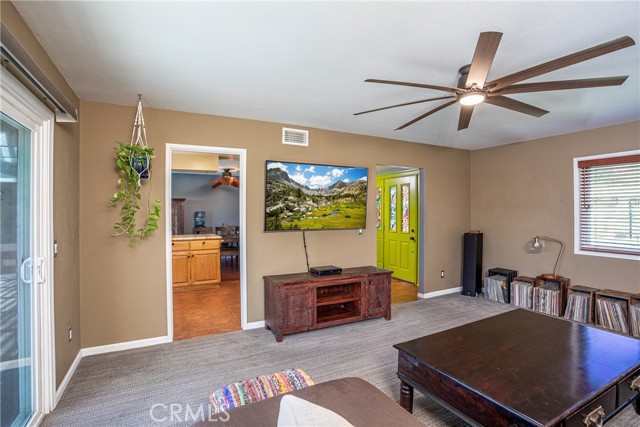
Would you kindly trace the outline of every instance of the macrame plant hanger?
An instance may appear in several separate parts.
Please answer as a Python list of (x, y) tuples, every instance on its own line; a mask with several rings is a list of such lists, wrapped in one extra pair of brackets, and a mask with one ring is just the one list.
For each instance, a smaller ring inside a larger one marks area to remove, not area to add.
[[(138, 105), (133, 127), (130, 145), (133, 146), (148, 147), (142, 107), (142, 95), (138, 93)], [(140, 179), (149, 179), (150, 175), (150, 158), (148, 154), (143, 155), (145, 156), (137, 156), (130, 159), (131, 167), (135, 169), (138, 174)]]

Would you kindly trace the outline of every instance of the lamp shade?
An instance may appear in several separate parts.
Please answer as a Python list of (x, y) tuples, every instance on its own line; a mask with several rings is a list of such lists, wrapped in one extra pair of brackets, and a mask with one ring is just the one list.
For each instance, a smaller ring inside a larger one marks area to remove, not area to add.
[(545, 245), (544, 241), (539, 237), (537, 236), (533, 238), (527, 243), (526, 248), (527, 252), (536, 254), (541, 252), (544, 249)]

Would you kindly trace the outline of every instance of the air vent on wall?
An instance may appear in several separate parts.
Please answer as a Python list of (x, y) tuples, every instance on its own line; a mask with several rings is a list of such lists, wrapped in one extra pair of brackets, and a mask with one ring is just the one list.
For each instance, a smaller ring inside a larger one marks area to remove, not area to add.
[(308, 138), (308, 131), (288, 128), (282, 128), (282, 143), (285, 144), (301, 146), (308, 146), (309, 143)]

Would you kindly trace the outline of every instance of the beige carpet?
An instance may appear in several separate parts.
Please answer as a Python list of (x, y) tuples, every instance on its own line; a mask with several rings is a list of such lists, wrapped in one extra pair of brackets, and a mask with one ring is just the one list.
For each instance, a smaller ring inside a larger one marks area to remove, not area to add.
[[(396, 375), (397, 352), (391, 345), (511, 310), (511, 306), (456, 294), (392, 306), (393, 320), (378, 319), (310, 332), (286, 336), (282, 343), (277, 343), (270, 331), (259, 329), (191, 339), (157, 346), (83, 358), (56, 410), (44, 418), (43, 426), (78, 427), (83, 426), (154, 426), (189, 425), (193, 423), (193, 415), (185, 422), (186, 404), (196, 416), (200, 404), (207, 404), (210, 393), (224, 384), (293, 367), (303, 368), (318, 382), (346, 376), (356, 376), (366, 379), (397, 401), (399, 394), (399, 381)], [(463, 427), (467, 424), (416, 391), (414, 414), (429, 427), (448, 426)], [(640, 418), (628, 407), (606, 426), (616, 427), (640, 425)], [(171, 404), (176, 416), (171, 419)]]

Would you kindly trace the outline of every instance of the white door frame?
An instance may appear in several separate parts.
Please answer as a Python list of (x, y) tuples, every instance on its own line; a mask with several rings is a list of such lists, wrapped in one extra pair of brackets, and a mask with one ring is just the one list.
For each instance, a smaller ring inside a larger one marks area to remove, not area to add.
[(168, 339), (173, 341), (173, 298), (172, 273), (171, 218), (169, 214), (172, 208), (171, 203), (171, 181), (172, 167), (171, 162), (173, 152), (181, 152), (238, 155), (239, 159), (240, 174), (239, 201), (240, 255), (240, 279), (241, 313), (241, 329), (247, 329), (247, 297), (246, 252), (246, 156), (246, 149), (192, 145), (168, 143), (166, 146), (165, 197), (166, 259), (167, 312)]
[(27, 425), (38, 425), (45, 414), (50, 412), (55, 406), (56, 387), (55, 372), (55, 343), (53, 283), (54, 279), (53, 268), (53, 151), (54, 113), (45, 106), (10, 73), (2, 72), (0, 82), (0, 110), (32, 131), (31, 193), (34, 197), (31, 201), (32, 246), (31, 251), (33, 270), (32, 275), (33, 279), (32, 288), (35, 295), (32, 340), (32, 370), (34, 378), (34, 414)]

